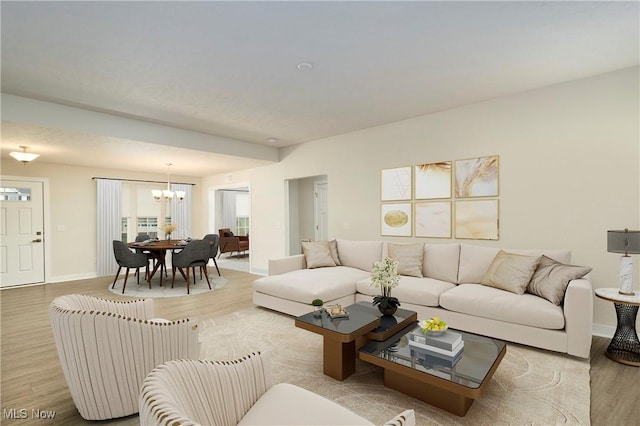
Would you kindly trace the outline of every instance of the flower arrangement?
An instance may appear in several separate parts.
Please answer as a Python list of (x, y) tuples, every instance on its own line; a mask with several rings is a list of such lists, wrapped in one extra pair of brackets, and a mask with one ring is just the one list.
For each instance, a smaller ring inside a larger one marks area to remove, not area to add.
[(395, 297), (391, 297), (391, 290), (399, 285), (398, 265), (397, 261), (387, 256), (384, 260), (374, 263), (371, 272), (371, 286), (381, 289), (381, 294), (373, 298), (373, 306), (378, 305), (378, 307), (383, 314), (388, 310), (394, 312), (400, 304), (399, 300)]
[(173, 224), (165, 224), (160, 227), (160, 229), (166, 234), (167, 238), (168, 239), (169, 239), (171, 234), (177, 229), (177, 225)]

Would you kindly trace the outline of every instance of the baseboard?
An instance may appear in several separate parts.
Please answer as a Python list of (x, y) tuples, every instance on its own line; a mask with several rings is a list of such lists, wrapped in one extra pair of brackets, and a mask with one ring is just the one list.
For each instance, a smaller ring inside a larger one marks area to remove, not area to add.
[(251, 272), (249, 273), (256, 275), (267, 276), (268, 274), (268, 270), (259, 268), (251, 268)]
[(98, 278), (97, 273), (93, 272), (94, 273), (89, 273), (69, 275), (51, 277), (46, 280), (46, 284), (63, 282), (79, 280)]
[(600, 324), (593, 324), (592, 331), (592, 335), (602, 337), (608, 338), (612, 338), (615, 332), (616, 328), (615, 326), (612, 326)]

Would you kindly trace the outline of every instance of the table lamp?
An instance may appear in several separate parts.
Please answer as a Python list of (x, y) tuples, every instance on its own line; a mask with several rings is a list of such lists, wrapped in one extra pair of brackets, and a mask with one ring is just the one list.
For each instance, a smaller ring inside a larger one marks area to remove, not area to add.
[(623, 253), (620, 259), (619, 269), (620, 283), (619, 294), (634, 295), (633, 284), (633, 262), (629, 254), (640, 254), (640, 231), (631, 231), (625, 228), (625, 230), (613, 230), (607, 231), (607, 251), (614, 253)]

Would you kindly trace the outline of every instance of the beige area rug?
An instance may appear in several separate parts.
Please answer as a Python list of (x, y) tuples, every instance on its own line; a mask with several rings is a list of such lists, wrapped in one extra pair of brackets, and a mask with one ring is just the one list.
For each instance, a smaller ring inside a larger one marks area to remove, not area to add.
[[(123, 295), (122, 290), (125, 278), (117, 279), (114, 289), (111, 282), (107, 288), (113, 293), (126, 296), (138, 298), (151, 298), (174, 297), (187, 296), (186, 283), (184, 278), (176, 276), (174, 288), (171, 288), (171, 277), (163, 279), (163, 286), (160, 286), (159, 279), (152, 279), (151, 290), (146, 282), (142, 278), (138, 286), (136, 277), (131, 274), (130, 275)], [(205, 293), (222, 287), (227, 284), (227, 279), (216, 274), (209, 276), (212, 290), (210, 290), (205, 279), (200, 280), (199, 275), (196, 284), (190, 284), (190, 295), (195, 295)]]
[(507, 353), (483, 396), (474, 403), (465, 417), (459, 417), (383, 386), (383, 369), (358, 360), (355, 374), (342, 382), (330, 378), (322, 373), (322, 336), (294, 327), (294, 318), (257, 307), (251, 308), (218, 318), (201, 321), (201, 358), (213, 360), (232, 360), (256, 350), (271, 350), (274, 381), (292, 383), (321, 395), (338, 403), (376, 424), (381, 424), (406, 409), (415, 409), (417, 425), (523, 425), (590, 424), (590, 407), (589, 362), (568, 356), (508, 343)]

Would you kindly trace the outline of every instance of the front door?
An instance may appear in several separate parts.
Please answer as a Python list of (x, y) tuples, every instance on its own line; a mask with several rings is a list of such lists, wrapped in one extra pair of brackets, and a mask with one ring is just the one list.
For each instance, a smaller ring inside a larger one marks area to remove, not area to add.
[(0, 183), (0, 287), (5, 287), (44, 282), (44, 241), (43, 194), (43, 182), (11, 180), (3, 179)]

